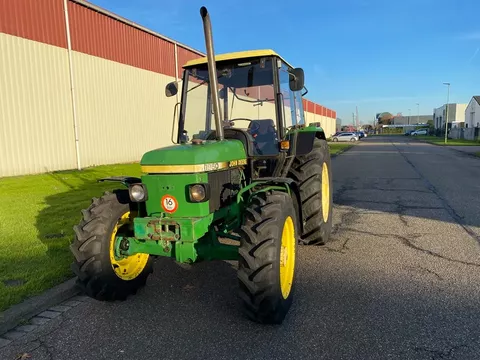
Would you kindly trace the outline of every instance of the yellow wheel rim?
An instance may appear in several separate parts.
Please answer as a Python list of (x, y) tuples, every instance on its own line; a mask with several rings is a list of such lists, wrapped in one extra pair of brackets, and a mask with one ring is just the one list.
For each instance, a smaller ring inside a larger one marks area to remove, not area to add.
[(115, 241), (116, 235), (120, 228), (124, 226), (128, 226), (131, 222), (130, 217), (130, 212), (127, 212), (121, 217), (115, 226), (111, 235), (110, 242), (110, 259), (111, 265), (116, 275), (121, 279), (126, 281), (135, 279), (142, 272), (146, 265), (149, 259), (149, 254), (138, 254), (119, 259), (115, 258)]
[(330, 207), (330, 183), (328, 167), (327, 163), (324, 162), (322, 168), (322, 208), (323, 218), (324, 222), (327, 222), (329, 217)]
[(295, 261), (296, 240), (295, 235), (294, 223), (292, 217), (287, 217), (283, 227), (281, 244), (280, 265), (280, 283), (282, 295), (284, 299), (287, 299), (292, 287), (294, 271)]

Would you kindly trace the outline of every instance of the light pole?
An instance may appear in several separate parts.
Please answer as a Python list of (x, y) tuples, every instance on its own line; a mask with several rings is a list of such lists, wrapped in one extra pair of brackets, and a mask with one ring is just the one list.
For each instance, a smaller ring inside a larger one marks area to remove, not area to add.
[(417, 125), (419, 122), (419, 103), (416, 103), (417, 107)]
[(408, 125), (410, 125), (410, 121), (411, 109), (408, 109), (409, 113), (408, 120)]
[(450, 83), (446, 82), (442, 83), (445, 85), (447, 85), (447, 102), (446, 107), (445, 124), (446, 122), (445, 129), (445, 144), (447, 144), (447, 140), (448, 124), (448, 109), (449, 97), (449, 93)]

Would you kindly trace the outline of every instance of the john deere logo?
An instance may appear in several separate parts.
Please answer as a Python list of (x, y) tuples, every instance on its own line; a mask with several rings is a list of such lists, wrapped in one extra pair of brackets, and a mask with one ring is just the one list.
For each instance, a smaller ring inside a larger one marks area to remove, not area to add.
[(247, 164), (247, 160), (246, 159), (242, 159), (240, 160), (234, 160), (229, 162), (229, 167), (232, 167), (245, 165)]

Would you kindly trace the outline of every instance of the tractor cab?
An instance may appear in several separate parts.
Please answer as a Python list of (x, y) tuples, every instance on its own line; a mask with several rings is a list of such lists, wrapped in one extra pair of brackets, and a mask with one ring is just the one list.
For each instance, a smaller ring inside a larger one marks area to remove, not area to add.
[[(282, 139), (287, 139), (287, 135), (291, 129), (305, 126), (302, 97), (305, 93), (303, 69), (294, 68), (272, 50), (253, 50), (219, 55), (215, 57), (216, 87), (212, 82), (209, 74), (208, 57), (188, 61), (185, 65), (182, 84), (177, 139), (177, 144), (195, 143), (199, 144), (212, 141), (235, 140), (241, 141), (248, 157), (258, 160), (262, 163), (271, 162), (283, 151), (292, 153), (288, 140), (282, 144)], [(178, 82), (172, 82), (166, 86), (166, 96), (175, 96), (178, 92)], [(215, 106), (218, 106), (219, 112), (218, 127), (215, 122)], [(215, 93), (211, 92), (214, 87), (218, 88)]]

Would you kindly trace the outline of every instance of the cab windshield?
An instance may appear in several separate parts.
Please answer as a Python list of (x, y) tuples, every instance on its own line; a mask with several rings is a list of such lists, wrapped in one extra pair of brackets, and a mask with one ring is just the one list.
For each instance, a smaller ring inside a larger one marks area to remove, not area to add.
[[(217, 64), (218, 84), (221, 116), (224, 128), (234, 128), (246, 130), (255, 139), (265, 138), (265, 143), (270, 143), (273, 149), (277, 149), (278, 134), (276, 120), (274, 74), (273, 58), (261, 58), (253, 60), (239, 61), (234, 64), (230, 63), (226, 65)], [(215, 128), (215, 124), (211, 99), (208, 69), (205, 64), (200, 67), (186, 69), (185, 74), (184, 93), (182, 102), (184, 107), (180, 141), (188, 141), (194, 138), (206, 139)], [(282, 115), (284, 122), (283, 126), (287, 127), (303, 122), (303, 110), (300, 115), (301, 94), (291, 91), (289, 87), (289, 76), (287, 66), (282, 64), (279, 70), (280, 89), (284, 105)]]

